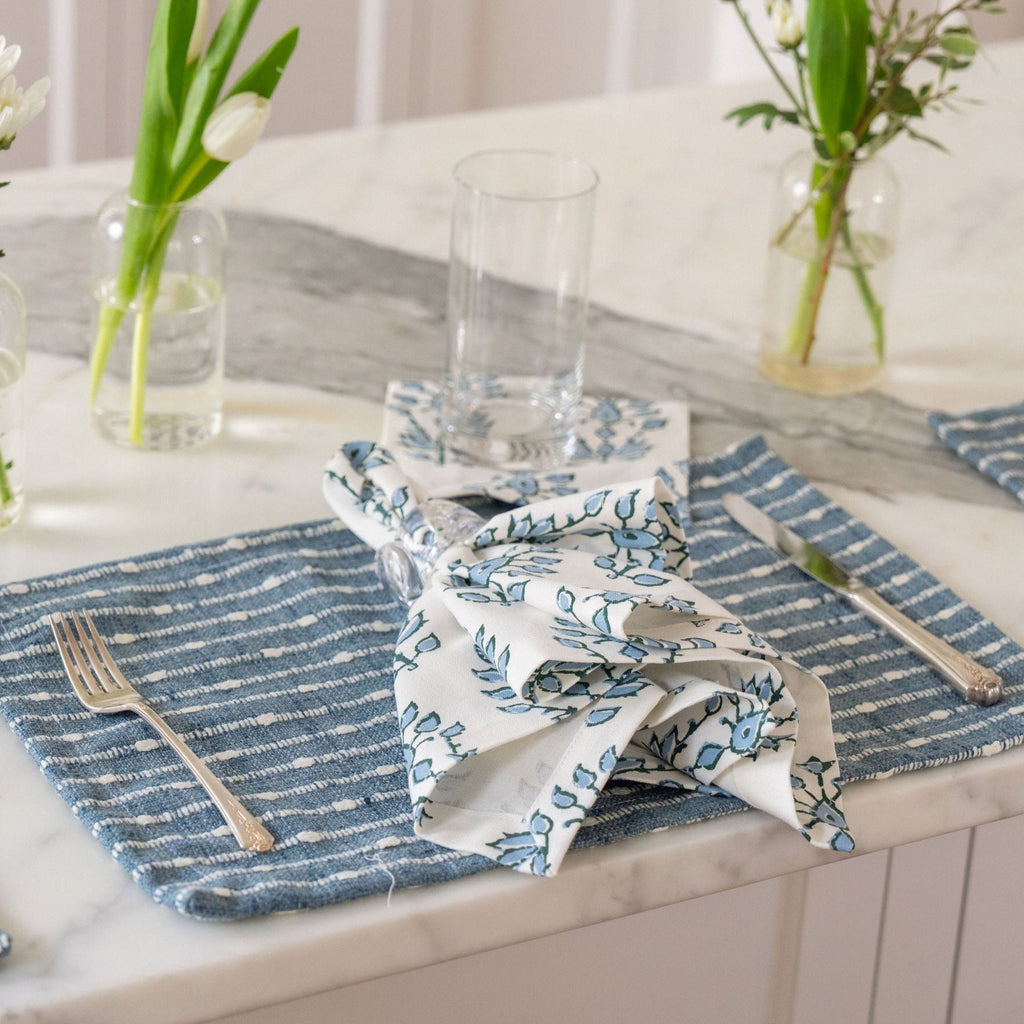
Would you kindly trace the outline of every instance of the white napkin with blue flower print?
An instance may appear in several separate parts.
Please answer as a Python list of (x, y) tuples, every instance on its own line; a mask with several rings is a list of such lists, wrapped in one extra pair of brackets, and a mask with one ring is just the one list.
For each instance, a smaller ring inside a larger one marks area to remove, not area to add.
[(440, 497), (483, 495), (514, 505), (584, 491), (619, 480), (631, 480), (658, 475), (681, 497), (688, 492), (689, 442), (689, 410), (684, 402), (583, 396), (578, 407), (576, 441), (572, 458), (564, 465), (552, 470), (528, 471), (501, 471), (473, 464), (445, 450), (438, 422), (444, 387), (436, 381), (408, 380), (388, 383), (381, 445), (393, 455), (400, 469), (426, 493)]
[(441, 845), (482, 855), (526, 873), (553, 875), (601, 790), (612, 780), (647, 782), (692, 791), (730, 793), (786, 822), (817, 846), (849, 851), (853, 844), (842, 813), (839, 777), (827, 695), (821, 680), (792, 663), (688, 582), (689, 560), (678, 498), (656, 477), (512, 509), (480, 524), (474, 535), (448, 546), (436, 534), (434, 509), (381, 446), (359, 442), (343, 446), (324, 470), (324, 495), (351, 530), (375, 547), (396, 541), (437, 558), (423, 593), (411, 604), (394, 653), (394, 686), (416, 833)]

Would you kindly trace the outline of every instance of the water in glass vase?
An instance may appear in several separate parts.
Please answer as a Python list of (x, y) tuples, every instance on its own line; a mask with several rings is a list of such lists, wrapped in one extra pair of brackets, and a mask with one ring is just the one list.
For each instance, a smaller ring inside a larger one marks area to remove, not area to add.
[[(132, 339), (139, 318), (136, 301), (127, 306), (93, 404), (92, 420), (102, 436), (120, 445), (155, 450), (171, 450), (200, 444), (213, 438), (221, 431), (224, 360), (225, 310), (222, 285), (217, 281), (201, 275), (165, 272), (161, 277), (160, 291), (152, 312), (146, 361), (145, 398), (141, 442), (136, 445), (130, 438)], [(95, 296), (95, 309), (116, 304), (116, 284), (113, 278), (102, 281)]]
[(24, 487), (22, 473), (24, 456), (23, 405), (23, 373), (21, 363), (9, 352), (0, 348), (0, 530), (10, 526), (19, 518), (24, 503)]
[[(807, 309), (818, 242), (811, 224), (799, 224), (789, 234), (783, 243), (771, 246), (767, 263), (764, 322), (760, 359), (762, 370), (768, 378), (793, 389), (824, 395), (846, 394), (862, 391), (878, 378), (883, 368), (883, 352), (878, 341), (884, 328), (882, 318), (887, 295), (892, 243), (881, 235), (860, 232), (853, 235), (853, 252), (841, 241), (837, 244), (821, 296), (811, 347), (807, 350), (805, 322), (801, 325), (801, 311)], [(871, 305), (877, 306), (876, 321), (868, 311)]]

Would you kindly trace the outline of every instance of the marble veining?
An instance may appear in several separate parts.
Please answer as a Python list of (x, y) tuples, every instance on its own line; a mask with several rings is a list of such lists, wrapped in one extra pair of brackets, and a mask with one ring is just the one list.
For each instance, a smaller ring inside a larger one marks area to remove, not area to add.
[[(390, 379), (439, 378), (444, 368), (446, 263), (367, 243), (294, 219), (228, 210), (230, 232), (228, 374), (237, 378), (296, 384), (380, 402)], [(879, 492), (919, 492), (1001, 508), (1013, 507), (1013, 498), (976, 474), (964, 472), (963, 463), (935, 438), (921, 410), (880, 392), (826, 399), (781, 390), (763, 379), (749, 354), (735, 351), (723, 358), (723, 340), (699, 332), (623, 316), (594, 304), (588, 324), (586, 379), (592, 393), (687, 400), (694, 419), (694, 454), (710, 454), (758, 432), (784, 457), (796, 460), (811, 479)], [(88, 264), (90, 222), (86, 219), (47, 218), (16, 223), (5, 233), (5, 242), (32, 271), (25, 284), (34, 346), (46, 352), (84, 356), (89, 333)]]

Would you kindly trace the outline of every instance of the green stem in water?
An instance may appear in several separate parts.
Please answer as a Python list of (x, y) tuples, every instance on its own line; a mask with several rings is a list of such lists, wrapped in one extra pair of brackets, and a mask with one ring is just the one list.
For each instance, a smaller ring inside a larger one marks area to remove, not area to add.
[(90, 402), (95, 401), (109, 355), (126, 310), (126, 306), (117, 301), (112, 302), (103, 296), (100, 300), (99, 321), (90, 362)]
[(155, 237), (151, 248), (133, 329), (131, 367), (129, 419), (129, 440), (136, 445), (142, 445), (149, 341), (152, 327), (153, 312), (160, 290), (161, 277), (168, 244), (177, 222), (177, 211), (169, 211)]
[(844, 244), (851, 257), (851, 271), (872, 325), (874, 340), (873, 344), (877, 360), (880, 364), (884, 358), (885, 342), (884, 319), (884, 308), (877, 300), (868, 278), (865, 266), (857, 254), (849, 224), (848, 218), (844, 216), (842, 228)]
[[(795, 314), (787, 338), (786, 355), (799, 358), (801, 366), (808, 363), (815, 338), (819, 311), (840, 230), (846, 219), (845, 197), (850, 178), (850, 171), (847, 165), (837, 174), (830, 188), (822, 189), (814, 204), (814, 218), (817, 240), (814, 256), (808, 262)], [(812, 189), (819, 189), (823, 169), (816, 163), (813, 174)]]
[(8, 467), (3, 455), (2, 450), (0, 450), (0, 508), (4, 508), (12, 502), (14, 498), (13, 486), (8, 475)]
[(827, 227), (823, 233), (819, 219), (818, 241), (814, 256), (808, 263), (787, 341), (786, 355), (799, 358), (800, 365), (807, 365), (814, 344), (820, 307), (837, 246), (841, 239), (850, 262), (848, 268), (852, 274), (872, 327), (874, 351), (879, 362), (884, 358), (885, 339), (884, 328), (884, 310), (875, 297), (864, 264), (857, 251), (845, 203), (845, 198), (851, 171), (847, 170), (832, 203)]

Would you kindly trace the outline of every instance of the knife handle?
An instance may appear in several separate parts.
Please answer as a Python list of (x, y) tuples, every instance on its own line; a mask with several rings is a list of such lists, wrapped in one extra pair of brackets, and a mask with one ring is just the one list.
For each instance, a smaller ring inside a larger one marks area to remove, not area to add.
[(928, 631), (919, 624), (908, 618), (867, 587), (853, 585), (847, 593), (850, 601), (870, 619), (896, 636), (948, 681), (955, 691), (971, 703), (989, 707), (1002, 699), (1002, 682), (997, 673), (980, 665)]

